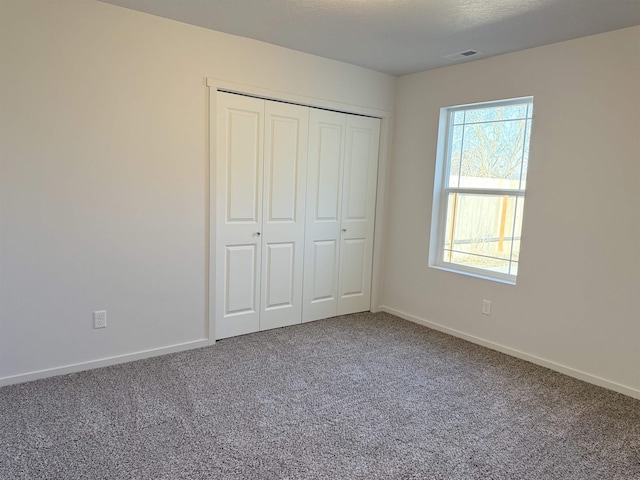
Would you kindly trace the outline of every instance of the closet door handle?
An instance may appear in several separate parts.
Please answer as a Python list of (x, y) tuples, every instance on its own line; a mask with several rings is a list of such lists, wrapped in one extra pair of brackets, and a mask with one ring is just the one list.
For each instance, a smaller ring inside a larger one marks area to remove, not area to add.
[(347, 231), (346, 227), (345, 229), (344, 227), (342, 230), (343, 233), (346, 233)]
[(258, 238), (261, 234), (261, 232), (256, 232), (256, 236), (258, 236)]

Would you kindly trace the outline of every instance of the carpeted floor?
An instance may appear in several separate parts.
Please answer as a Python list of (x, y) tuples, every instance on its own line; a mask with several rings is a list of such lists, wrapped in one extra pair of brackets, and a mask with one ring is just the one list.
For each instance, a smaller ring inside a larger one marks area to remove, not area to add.
[(528, 363), (387, 315), (364, 313), (220, 341), (212, 347), (0, 389), (0, 478), (6, 479), (319, 479), (640, 479), (640, 401), (599, 388)]

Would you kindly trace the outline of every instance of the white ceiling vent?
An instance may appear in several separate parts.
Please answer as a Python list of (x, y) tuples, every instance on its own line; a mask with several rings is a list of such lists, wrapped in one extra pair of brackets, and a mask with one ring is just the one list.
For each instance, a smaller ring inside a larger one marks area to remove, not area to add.
[(461, 52), (448, 55), (446, 55), (443, 57), (452, 61), (460, 60), (472, 57), (482, 53), (475, 50), (470, 49)]

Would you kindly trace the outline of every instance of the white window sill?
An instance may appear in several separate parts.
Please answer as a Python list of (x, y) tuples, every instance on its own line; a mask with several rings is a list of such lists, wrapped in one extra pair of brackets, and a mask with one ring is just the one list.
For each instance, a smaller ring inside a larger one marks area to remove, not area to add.
[(476, 278), (492, 281), (509, 285), (516, 285), (516, 278), (511, 279), (492, 276), (488, 274), (455, 268), (448, 266), (444, 266), (436, 264), (428, 266), (432, 268), (452, 273), (460, 274)]

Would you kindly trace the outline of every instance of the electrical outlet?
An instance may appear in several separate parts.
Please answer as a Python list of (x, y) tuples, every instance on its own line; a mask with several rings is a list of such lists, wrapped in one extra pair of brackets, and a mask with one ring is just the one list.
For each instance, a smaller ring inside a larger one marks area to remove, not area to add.
[(482, 305), (482, 314), (486, 315), (490, 315), (491, 313), (491, 301), (484, 299)]
[(106, 310), (101, 310), (103, 311), (94, 311), (93, 314), (94, 325), (94, 329), (106, 328), (107, 324), (107, 314)]

